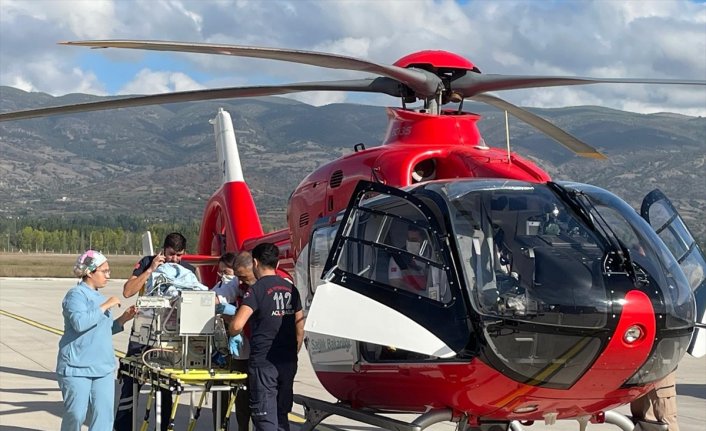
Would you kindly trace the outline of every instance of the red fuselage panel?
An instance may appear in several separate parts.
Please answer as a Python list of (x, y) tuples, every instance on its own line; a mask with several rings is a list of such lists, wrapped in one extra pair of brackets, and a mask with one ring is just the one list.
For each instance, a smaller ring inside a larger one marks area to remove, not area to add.
[[(434, 179), (465, 178), (504, 178), (543, 183), (550, 180), (550, 176), (532, 162), (512, 153), (509, 157), (507, 151), (485, 146), (475, 123), (481, 118), (476, 114), (447, 111), (441, 116), (388, 107), (389, 125), (383, 145), (353, 153), (321, 167), (304, 179), (293, 193), (288, 206), (288, 221), (291, 234), (293, 255), (295, 259), (307, 243), (314, 223), (320, 218), (334, 215), (345, 209), (356, 186), (360, 180), (377, 181), (396, 187), (405, 187), (413, 184), (412, 172), (417, 164), (427, 159), (434, 159), (436, 168)], [(331, 180), (340, 177), (340, 182)]]

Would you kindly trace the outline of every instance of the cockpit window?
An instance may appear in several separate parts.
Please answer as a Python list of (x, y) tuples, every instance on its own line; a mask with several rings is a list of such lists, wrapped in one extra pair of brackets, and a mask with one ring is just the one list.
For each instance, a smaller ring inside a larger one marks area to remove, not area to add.
[(446, 184), (452, 216), (451, 221), (463, 262), (462, 266), (474, 305), (482, 314), (546, 324), (596, 328), (605, 325), (608, 305), (602, 278), (593, 274), (602, 274), (603, 247), (584, 220), (544, 185), (523, 185), (511, 183), (503, 187), (478, 187), (477, 183)]
[(695, 291), (706, 281), (706, 275), (703, 270), (706, 266), (703, 256), (696, 245), (694, 239), (680, 217), (676, 217), (661, 200), (649, 207), (649, 218), (658, 233), (660, 238), (680, 265), (692, 290)]
[(431, 230), (424, 214), (407, 200), (394, 196), (389, 196), (362, 202), (350, 217), (343, 233), (344, 239), (343, 248), (336, 266), (341, 270), (380, 283), (389, 287), (436, 301), (449, 302), (451, 298), (437, 237)]
[(331, 249), (338, 228), (338, 224), (320, 227), (314, 230), (310, 243), (309, 270), (309, 286), (311, 294), (315, 293), (317, 287), (324, 282), (322, 276), (327, 257)]
[(622, 251), (628, 253), (628, 257), (637, 270), (642, 272), (646, 271), (650, 275), (657, 271), (653, 264), (655, 260), (652, 250), (636, 231), (618, 211), (614, 208), (599, 204), (595, 207), (601, 219), (599, 223), (609, 229), (619, 242)]
[[(688, 280), (667, 245), (643, 219), (629, 206), (613, 194), (590, 185), (571, 184), (587, 198), (600, 218), (606, 219), (606, 224), (627, 252), (628, 264), (635, 268), (638, 278), (643, 274), (650, 288), (659, 289), (665, 297), (666, 314), (665, 327), (672, 329), (689, 327), (695, 318), (693, 297)], [(680, 249), (675, 244), (676, 250)]]
[(652, 205), (650, 209), (649, 217), (655, 226), (666, 226), (668, 229), (662, 229), (659, 235), (662, 240), (677, 260), (681, 261), (684, 256), (689, 250), (690, 243), (693, 239), (687, 228), (679, 217), (673, 217), (663, 205)]

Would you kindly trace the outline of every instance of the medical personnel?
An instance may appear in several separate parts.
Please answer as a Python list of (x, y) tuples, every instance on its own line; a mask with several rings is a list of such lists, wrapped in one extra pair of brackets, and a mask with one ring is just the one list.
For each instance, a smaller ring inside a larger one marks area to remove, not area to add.
[(79, 431), (87, 415), (89, 430), (103, 431), (112, 429), (113, 419), (116, 362), (112, 342), (112, 335), (124, 330), (124, 324), (135, 316), (135, 307), (131, 306), (119, 317), (113, 321), (111, 309), (116, 306), (120, 307), (120, 300), (114, 296), (107, 298), (98, 291), (107, 285), (110, 276), (110, 269), (106, 257), (98, 251), (89, 250), (78, 257), (74, 267), (74, 274), (82, 280), (67, 293), (62, 302), (64, 325), (64, 333), (60, 339), (56, 370), (64, 404), (64, 412), (61, 425), (61, 431)]
[(289, 431), (288, 413), (291, 411), (293, 399), (293, 383), (297, 368), (297, 356), (302, 344), (304, 333), (304, 321), (300, 295), (295, 286), (290, 282), (277, 275), (279, 249), (272, 243), (261, 243), (252, 250), (253, 272), (257, 280), (244, 295), (243, 300), (229, 326), (230, 335), (239, 335), (243, 330), (246, 323), (250, 324), (251, 331), (248, 367), (248, 388), (250, 392), (251, 417), (256, 431)]

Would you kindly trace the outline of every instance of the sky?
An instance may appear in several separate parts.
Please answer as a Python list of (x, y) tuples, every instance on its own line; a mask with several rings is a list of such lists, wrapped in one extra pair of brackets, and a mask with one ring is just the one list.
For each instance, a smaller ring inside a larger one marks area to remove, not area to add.
[[(706, 79), (706, 3), (702, 0), (495, 0), (317, 0), (232, 0), (0, 0), (0, 84), (57, 95), (84, 93), (100, 95), (147, 94), (198, 89), (369, 77), (366, 73), (334, 70), (274, 61), (199, 54), (146, 52), (131, 50), (100, 50), (58, 45), (59, 41), (97, 39), (147, 39), (273, 47), (328, 52), (390, 65), (411, 52), (440, 48), (466, 57), (485, 73), (635, 78)], [(526, 107), (553, 107), (595, 105), (641, 113), (670, 112), (706, 116), (706, 87), (682, 86), (601, 84), (581, 87), (506, 91), (494, 94)], [(315, 105), (343, 102), (398, 106), (399, 102), (388, 96), (317, 92), (297, 94), (294, 98)]]

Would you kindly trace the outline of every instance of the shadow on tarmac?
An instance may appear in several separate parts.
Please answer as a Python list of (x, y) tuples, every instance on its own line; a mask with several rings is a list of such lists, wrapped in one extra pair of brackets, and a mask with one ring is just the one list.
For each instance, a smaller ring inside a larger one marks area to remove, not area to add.
[(3, 426), (3, 431), (36, 431), (36, 429), (34, 428), (28, 428), (12, 426)]
[[(61, 418), (63, 413), (63, 401), (31, 401), (19, 402), (3, 401), (6, 410), (0, 413), (0, 419), (4, 416), (21, 415), (25, 414), (29, 415), (36, 414), (43, 411), (48, 413), (56, 417)], [(2, 431), (21, 430), (30, 429), (35, 430), (39, 428), (32, 428), (12, 427), (2, 424)]]
[(677, 386), (677, 391), (678, 395), (687, 396), (702, 399), (706, 399), (706, 385), (700, 384), (679, 383)]
[(59, 393), (60, 389), (58, 387), (42, 388), (15, 389), (4, 389), (0, 390), (3, 393), (14, 394), (37, 395), (46, 395), (50, 392), (55, 392)]
[[(55, 383), (56, 381), (56, 372), (34, 370), (22, 369), (4, 366), (0, 366), (0, 373), (5, 373), (9, 374), (22, 375), (28, 377), (47, 380), (51, 381)], [(57, 391), (59, 386), (56, 386)]]
[[(60, 390), (56, 381), (56, 373), (48, 371), (22, 369), (4, 366), (0, 366), (0, 374), (4, 374), (22, 376), (40, 380), (46, 380), (50, 384), (45, 387), (32, 387), (19, 389), (15, 388), (11, 389), (2, 389), (2, 403), (4, 407), (4, 411), (0, 412), (0, 418), (18, 415), (35, 415), (39, 412), (44, 412), (61, 419), (64, 408), (61, 398)], [(40, 396), (46, 397), (51, 393), (57, 393), (50, 398), (58, 397), (59, 401), (8, 401), (18, 395)], [(0, 427), (4, 431), (14, 431), (35, 430), (40, 428), (26, 428), (18, 426), (9, 426), (4, 424)], [(5, 422), (4, 420), (0, 419), (0, 423)], [(9, 394), (13, 395), (5, 396)]]

